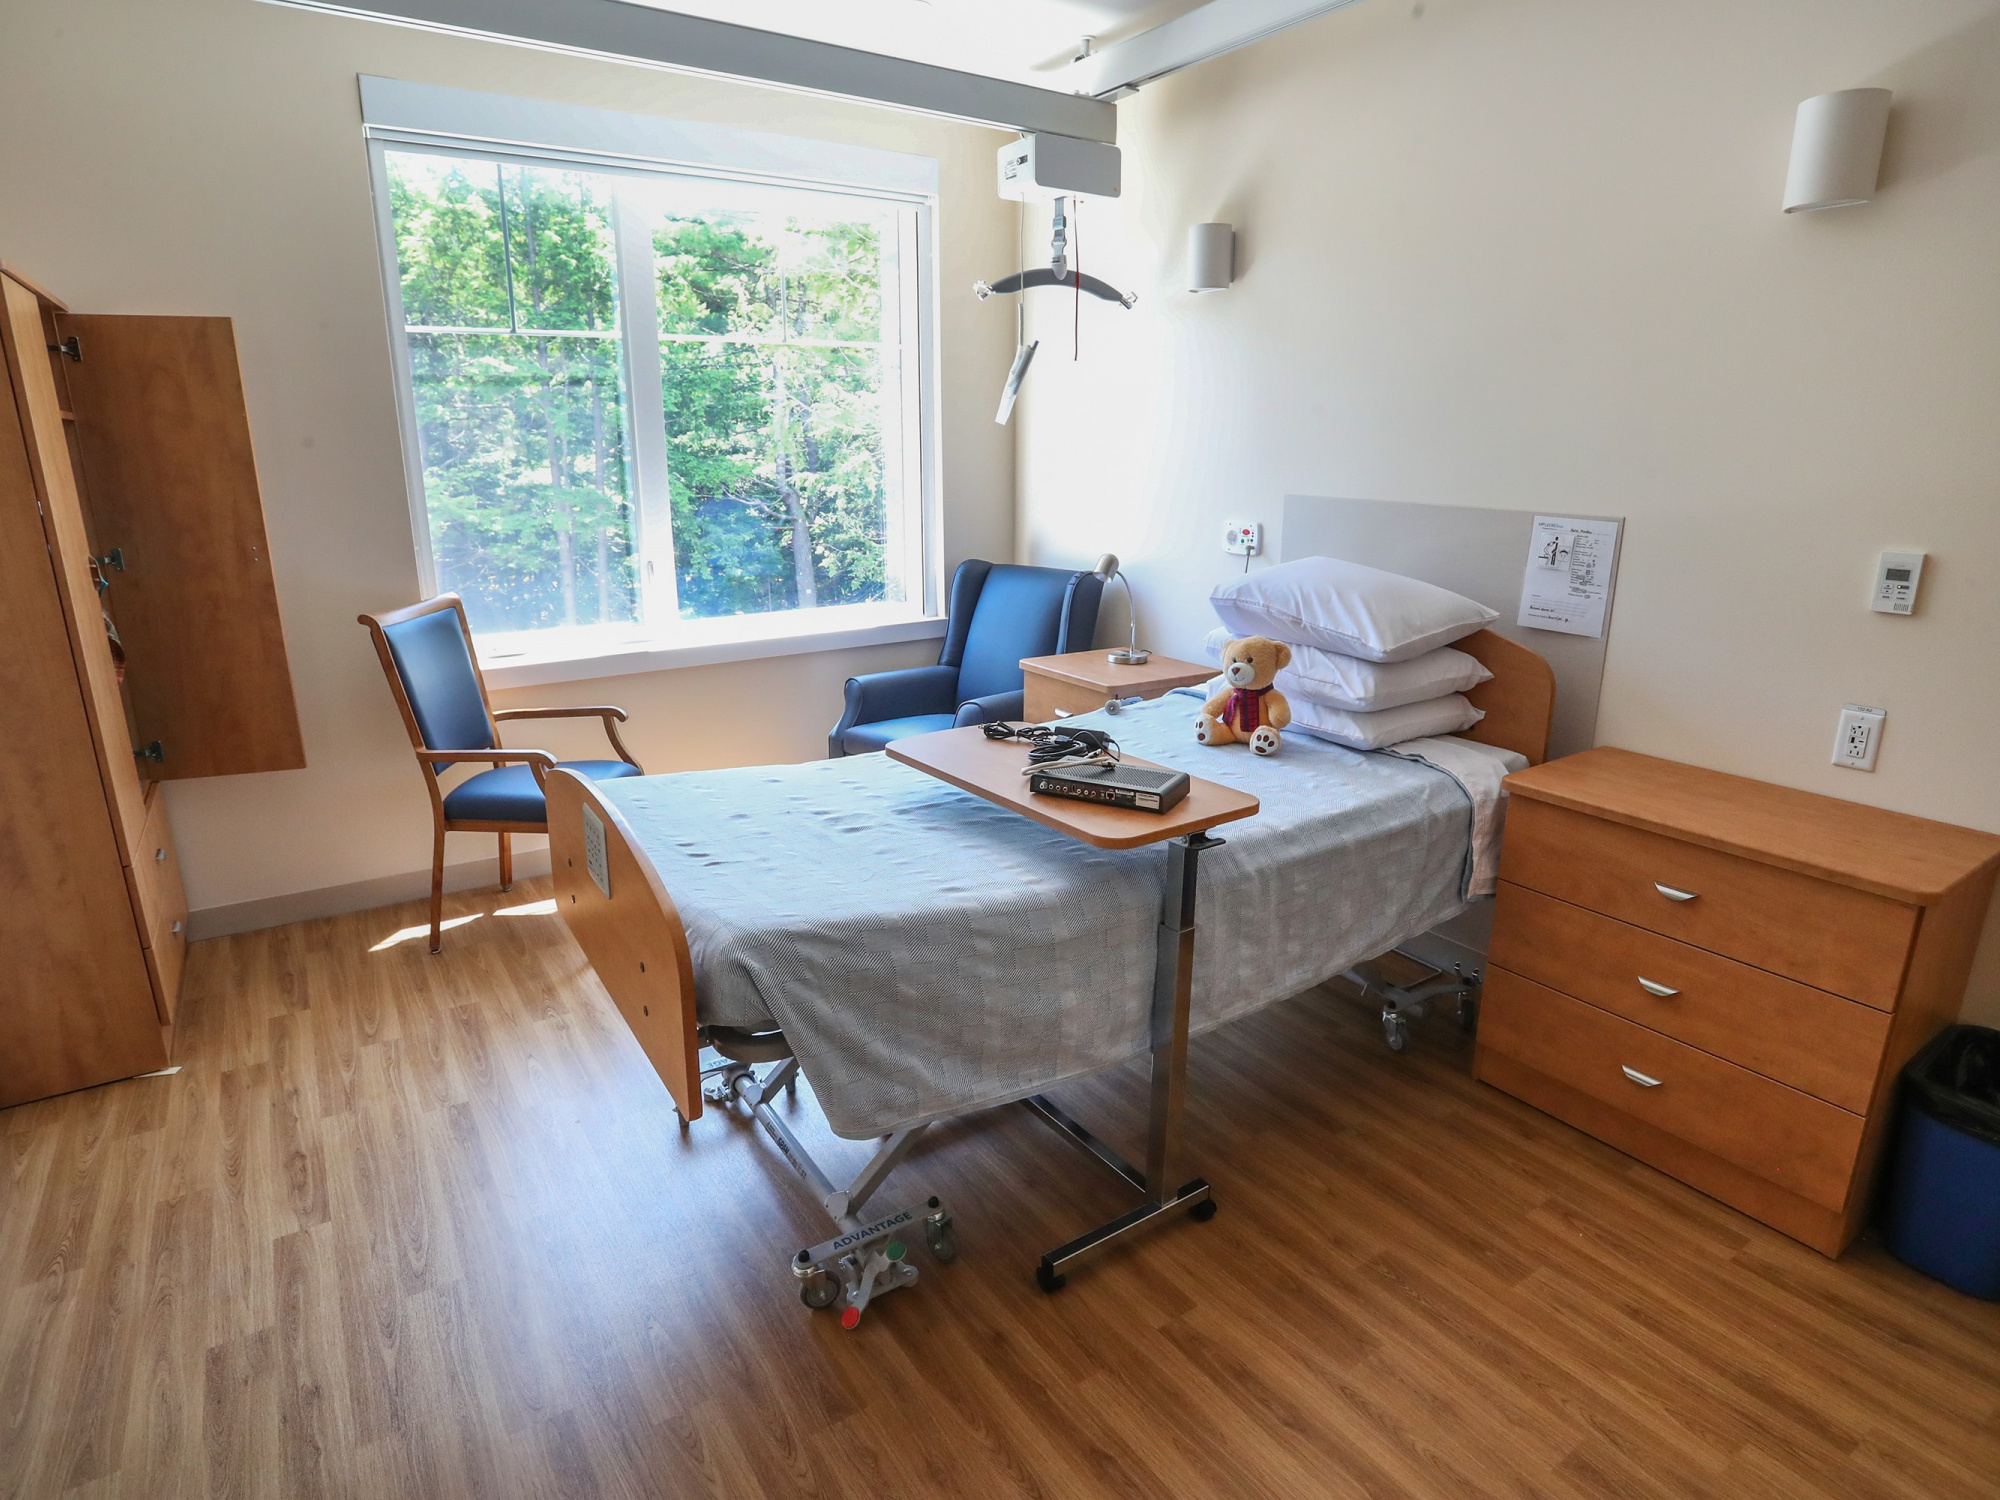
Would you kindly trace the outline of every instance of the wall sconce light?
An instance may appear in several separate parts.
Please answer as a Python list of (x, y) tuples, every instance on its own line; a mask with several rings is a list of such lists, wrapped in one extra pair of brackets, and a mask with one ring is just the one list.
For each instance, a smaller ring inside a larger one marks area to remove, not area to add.
[(1227, 223), (1204, 223), (1191, 226), (1188, 233), (1188, 285), (1191, 293), (1227, 289), (1233, 282), (1234, 227)]
[(1783, 204), (1786, 214), (1868, 203), (1876, 189), (1892, 92), (1882, 88), (1856, 88), (1823, 94), (1804, 101), (1798, 106)]

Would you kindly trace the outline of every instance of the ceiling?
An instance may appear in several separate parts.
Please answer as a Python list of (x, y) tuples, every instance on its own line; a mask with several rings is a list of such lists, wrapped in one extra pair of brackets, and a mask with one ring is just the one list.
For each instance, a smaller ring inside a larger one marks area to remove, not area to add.
[(813, 39), (1068, 92), (1076, 87), (1065, 75), (1084, 35), (1096, 36), (1099, 46), (1147, 29), (1196, 7), (1202, 0), (637, 0), (657, 8)]

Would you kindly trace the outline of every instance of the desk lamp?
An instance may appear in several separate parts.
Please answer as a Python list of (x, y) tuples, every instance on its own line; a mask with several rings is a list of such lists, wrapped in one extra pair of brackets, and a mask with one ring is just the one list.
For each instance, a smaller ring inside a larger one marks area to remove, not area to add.
[(1146, 663), (1150, 657), (1150, 652), (1136, 645), (1136, 617), (1129, 580), (1124, 577), (1115, 554), (1106, 553), (1099, 558), (1093, 574), (1107, 584), (1115, 577), (1124, 581), (1126, 585), (1130, 634), (1128, 646), (1109, 651), (1107, 659), (1111, 664), (1138, 665)]

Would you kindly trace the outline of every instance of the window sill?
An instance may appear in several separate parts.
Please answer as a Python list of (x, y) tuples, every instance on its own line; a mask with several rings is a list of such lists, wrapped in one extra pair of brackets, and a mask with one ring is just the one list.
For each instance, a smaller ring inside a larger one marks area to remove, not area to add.
[(943, 637), (947, 620), (909, 614), (904, 606), (863, 605), (680, 622), (670, 641), (636, 634), (632, 626), (588, 627), (478, 636), (475, 641), (481, 671), (490, 689), (499, 690)]

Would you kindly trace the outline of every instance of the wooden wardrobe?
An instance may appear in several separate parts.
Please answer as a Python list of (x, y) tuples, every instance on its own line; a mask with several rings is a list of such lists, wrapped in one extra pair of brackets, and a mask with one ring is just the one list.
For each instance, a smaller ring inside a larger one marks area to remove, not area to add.
[(300, 768), (305, 763), (271, 572), (232, 329), (229, 319), (75, 314), (16, 270), (0, 266), (0, 339), (8, 378), (0, 388), (0, 901), (0, 1107), (167, 1066), (185, 951), (187, 908), (160, 784), (164, 779)]

